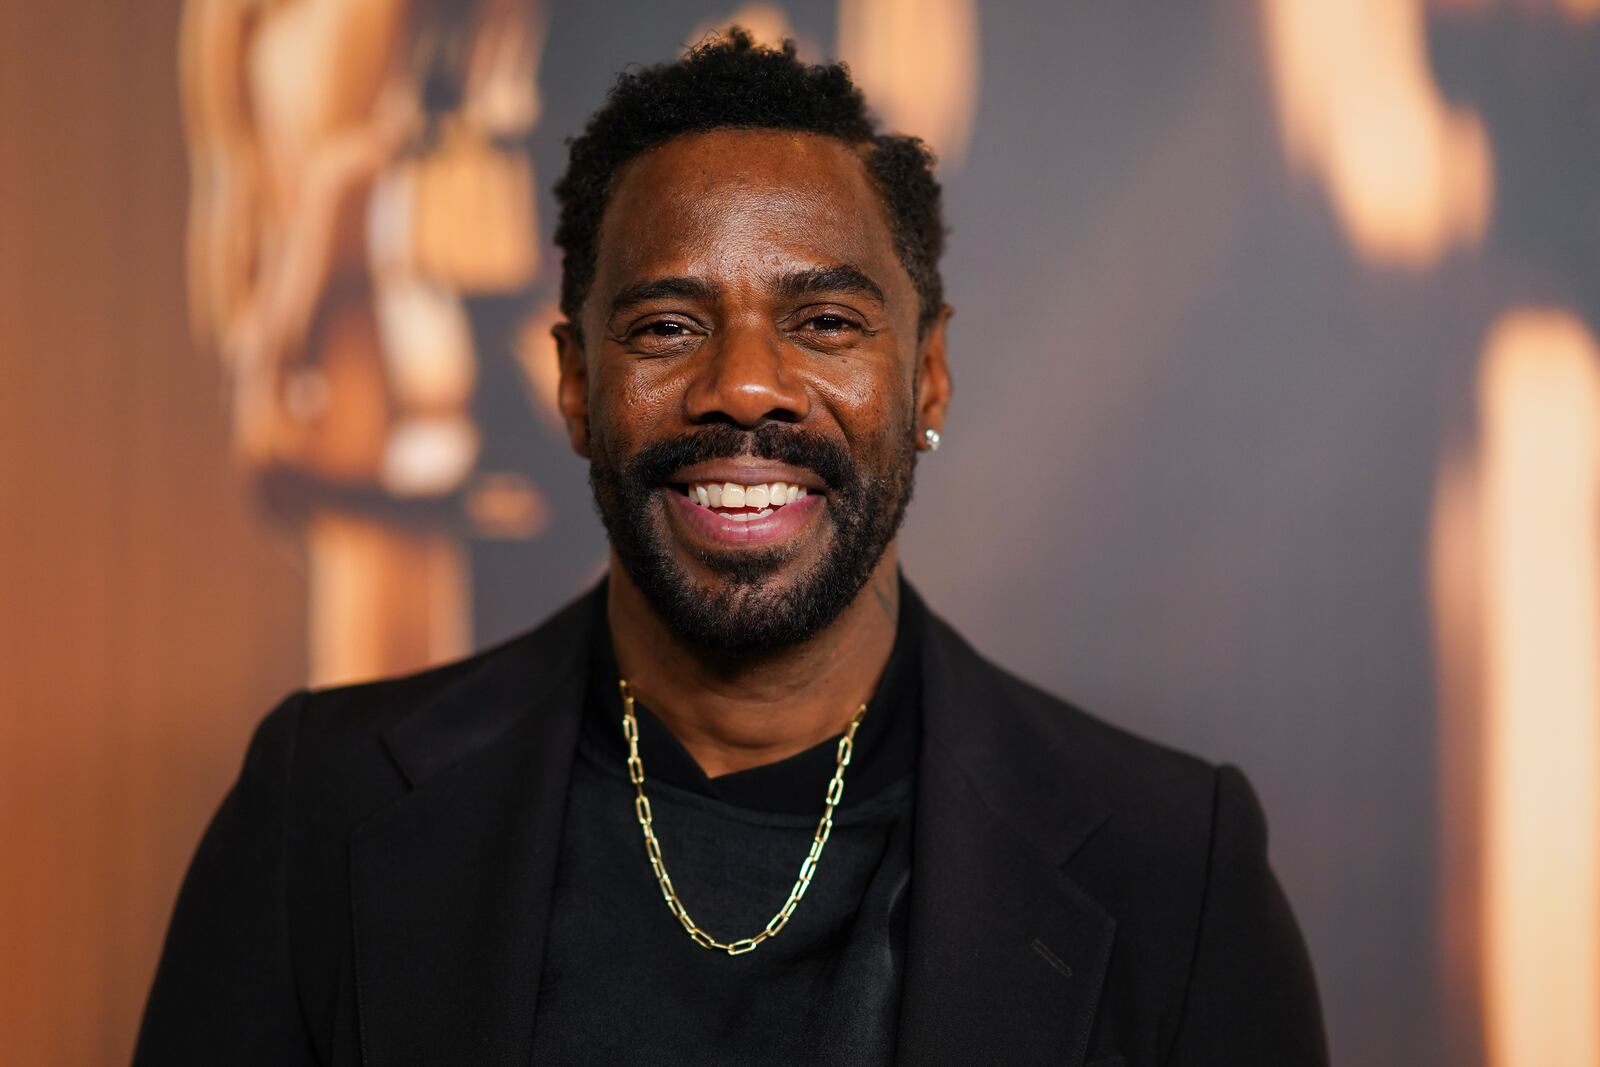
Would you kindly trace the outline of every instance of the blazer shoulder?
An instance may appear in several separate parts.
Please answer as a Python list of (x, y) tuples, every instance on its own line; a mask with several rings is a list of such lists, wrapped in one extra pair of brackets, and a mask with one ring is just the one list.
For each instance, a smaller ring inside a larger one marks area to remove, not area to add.
[(420, 768), (429, 768), (489, 743), (518, 722), (545, 709), (549, 680), (571, 673), (589, 633), (592, 593), (530, 630), (472, 655), (405, 675), (297, 692), (272, 711), (259, 727), (253, 749), (271, 737), (295, 801), (293, 811), (330, 828), (352, 824), (414, 785)]
[[(1008, 699), (994, 702), (1023, 724), (1013, 736), (1032, 739), (1063, 793), (1104, 816), (1073, 850), (1060, 869), (1116, 922), (1116, 945), (1093, 1041), (1137, 1058), (1164, 1062), (1186, 1015), (1189, 1041), (1199, 1048), (1226, 1047), (1219, 1028), (1202, 1023), (1209, 1013), (1235, 1021), (1238, 1006), (1224, 998), (1220, 1005), (1209, 1003), (1214, 991), (1192, 992), (1208, 983), (1231, 990), (1291, 990), (1281, 998), (1286, 1023), (1274, 1020), (1275, 1031), (1301, 1029), (1306, 1036), (1280, 1042), (1281, 1048), (1311, 1047), (1319, 1040), (1315, 991), (1301, 938), (1268, 862), (1266, 818), (1250, 784), (1237, 768), (1213, 763), (1143, 737), (996, 667), (989, 679)], [(1321, 1063), (1305, 1057), (1211, 1057), (1209, 1052), (1183, 1062)], [(1029, 758), (1022, 743), (1012, 743), (1020, 763)], [(1030, 761), (1034, 782), (1048, 780)], [(1234, 1029), (1242, 1033), (1257, 1024), (1238, 1023)]]
[(338, 836), (405, 790), (405, 780), (388, 751), (383, 737), (395, 726), (479, 667), (492, 650), (408, 675), (328, 687), (300, 689), (289, 694), (260, 720), (247, 751), (239, 785), (257, 783), (285, 794), (290, 824), (310, 828), (312, 837)]
[(339, 745), (343, 743), (379, 740), (409, 719), (438, 709), (443, 716), (457, 712), (470, 716), (460, 705), (485, 700), (500, 700), (519, 690), (530, 698), (536, 695), (529, 684), (568, 670), (577, 650), (586, 646), (595, 602), (602, 590), (598, 587), (536, 626), (476, 653), (408, 674), (305, 691), (302, 732), (315, 744)]
[[(1209, 761), (1142, 736), (1022, 678), (977, 652), (961, 635), (935, 616), (931, 638), (937, 654), (948, 662), (949, 677), (958, 678), (964, 691), (974, 694), (991, 692), (1003, 699), (984, 701), (1000, 720), (991, 726), (1004, 740), (999, 746), (1009, 759), (1030, 766), (1035, 772), (1072, 780), (1075, 790), (1097, 798), (1105, 808), (1122, 813), (1148, 812), (1153, 819), (1210, 810), (1220, 768)], [(1204, 822), (1195, 829), (1204, 834)]]
[(462, 678), (469, 676), (506, 649), (512, 642), (406, 674), (302, 690), (301, 733), (332, 740), (347, 736), (377, 737)]

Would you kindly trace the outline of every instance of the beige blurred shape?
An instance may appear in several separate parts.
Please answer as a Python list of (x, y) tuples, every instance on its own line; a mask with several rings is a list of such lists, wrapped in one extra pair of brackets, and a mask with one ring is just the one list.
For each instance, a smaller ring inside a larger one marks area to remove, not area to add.
[(1448, 105), (1433, 81), (1426, 50), (1423, 0), (1262, 0), (1260, 9), (1279, 126), (1291, 164), (1319, 180), (1348, 239), (1367, 260), (1380, 264), (1420, 267), (1436, 262), (1454, 246), (1478, 244), (1486, 231), (1493, 202), (1493, 161), (1484, 124), (1474, 112)]
[(1519, 309), (1504, 314), (1487, 337), (1479, 388), (1482, 443), (1480, 512), (1484, 609), (1484, 974), (1488, 996), (1486, 1026), (1490, 1067), (1535, 1067), (1546, 1064), (1600, 1064), (1600, 345), (1578, 317), (1560, 309)]
[(527, 540), (538, 536), (547, 528), (551, 515), (547, 499), (524, 475), (514, 471), (497, 471), (479, 475), (468, 489), (466, 507), (478, 537), (510, 540)]
[(838, 53), (890, 131), (913, 134), (929, 143), (947, 168), (960, 166), (966, 155), (975, 118), (980, 84), (980, 12), (975, 0), (838, 0)]
[(1430, 553), (1435, 625), (1438, 638), (1445, 791), (1446, 954), (1455, 969), (1455, 1003), (1481, 1008), (1486, 1067), (1600, 1064), (1600, 758), (1600, 346), (1584, 323), (1564, 308), (1516, 308), (1501, 315), (1486, 337), (1478, 382), (1479, 443), (1446, 462), (1436, 499)]
[[(481, 437), (470, 411), (479, 358), (464, 301), (474, 295), (522, 293), (539, 272), (534, 173), (524, 142), (538, 116), (537, 71), (544, 35), (543, 11), (534, 0), (473, 0), (449, 5), (410, 0), (190, 0), (185, 11), (180, 57), (192, 185), (189, 231), (190, 304), (196, 336), (229, 370), (234, 452), (242, 473), (302, 530), (307, 552), (311, 682), (325, 684), (405, 671), (466, 652), (471, 644), (467, 567), (456, 495), (473, 478)], [(525, 495), (519, 520), (498, 491), (499, 529), (538, 528)], [(442, 81), (453, 87), (452, 103), (429, 100), (423, 88)], [(383, 497), (402, 510), (381, 517), (362, 502)]]
[[(1600, 551), (1600, 352), (1584, 324), (1568, 311), (1525, 308), (1506, 312), (1486, 339), (1479, 393), (1481, 440), (1476, 449), (1446, 458), (1436, 491), (1430, 549), (1430, 579), (1439, 668), (1442, 865), (1447, 884), (1441, 918), (1451, 1010), (1481, 1015), (1487, 1067), (1600, 1063)], [(1427, 63), (1423, 0), (1262, 0), (1260, 9), (1278, 115), (1289, 159), (1321, 182), (1348, 241), (1371, 264), (1426, 268), (1456, 247), (1480, 244), (1490, 220), (1494, 187), (1490, 144), (1481, 118), (1444, 102)], [(1588, 0), (1435, 0), (1434, 8), (1461, 13), (1507, 7), (1586, 18), (1600, 6)]]

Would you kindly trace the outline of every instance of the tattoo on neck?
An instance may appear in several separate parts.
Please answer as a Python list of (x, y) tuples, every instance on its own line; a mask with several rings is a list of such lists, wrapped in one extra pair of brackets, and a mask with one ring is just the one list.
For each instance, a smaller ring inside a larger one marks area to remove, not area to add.
[(873, 593), (879, 605), (888, 620), (892, 623), (898, 622), (898, 582), (892, 579), (887, 582), (875, 582), (872, 586)]

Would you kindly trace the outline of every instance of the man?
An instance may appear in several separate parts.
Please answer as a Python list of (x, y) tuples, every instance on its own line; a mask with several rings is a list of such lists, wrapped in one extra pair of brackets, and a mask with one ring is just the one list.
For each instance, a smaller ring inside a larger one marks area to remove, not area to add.
[(564, 252), (560, 401), (573, 447), (586, 459), (613, 555), (602, 587), (528, 635), (454, 665), (411, 677), (290, 697), (260, 726), (239, 780), (201, 846), (180, 899), (137, 1053), (137, 1063), (809, 1063), (1322, 1064), (1326, 1059), (1314, 983), (1301, 939), (1266, 860), (1262, 813), (1243, 777), (1131, 737), (1031, 688), (978, 657), (898, 576), (896, 542), (918, 452), (937, 449), (951, 390), (938, 262), (943, 232), (931, 158), (917, 140), (877, 134), (843, 68), (807, 67), (736, 32), (671, 64), (624, 76), (572, 148), (557, 239)]

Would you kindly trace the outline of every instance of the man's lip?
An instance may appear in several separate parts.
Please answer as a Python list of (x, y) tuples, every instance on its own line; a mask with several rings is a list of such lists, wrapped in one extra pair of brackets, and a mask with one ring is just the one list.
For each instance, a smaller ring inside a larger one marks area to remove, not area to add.
[(732, 483), (742, 485), (758, 485), (779, 482), (804, 488), (809, 492), (820, 492), (823, 487), (821, 479), (814, 473), (802, 468), (767, 461), (746, 458), (712, 460), (682, 468), (671, 475), (669, 481), (676, 484), (709, 483)]

